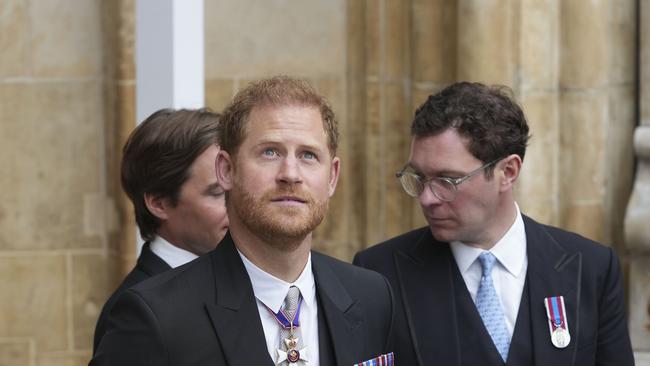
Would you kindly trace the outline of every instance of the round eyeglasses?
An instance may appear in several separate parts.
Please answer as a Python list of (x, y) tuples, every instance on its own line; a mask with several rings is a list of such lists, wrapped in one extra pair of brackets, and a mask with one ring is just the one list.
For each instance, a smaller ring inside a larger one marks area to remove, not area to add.
[(458, 178), (440, 177), (433, 177), (428, 179), (424, 178), (412, 171), (408, 171), (409, 168), (408, 164), (398, 172), (396, 174), (405, 192), (409, 195), (415, 198), (419, 197), (422, 193), (427, 185), (435, 196), (442, 201), (449, 202), (453, 201), (456, 197), (458, 193), (458, 186), (473, 176), (504, 158), (498, 158), (472, 171), (466, 175)]

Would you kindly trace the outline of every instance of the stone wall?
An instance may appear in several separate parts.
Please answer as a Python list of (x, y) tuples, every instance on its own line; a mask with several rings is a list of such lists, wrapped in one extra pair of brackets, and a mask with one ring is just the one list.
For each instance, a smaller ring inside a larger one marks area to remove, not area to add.
[(106, 297), (108, 277), (112, 277), (106, 258), (112, 204), (107, 194), (107, 162), (105, 130), (108, 122), (104, 95), (105, 77), (103, 53), (103, 12), (101, 1), (69, 0), (30, 1), (20, 0), (2, 0), (0, 4), (0, 106), (0, 202), (0, 365), (81, 365), (87, 361), (92, 345), (92, 334), (98, 311)]
[[(250, 80), (275, 74), (290, 74), (309, 79), (332, 103), (341, 123), (342, 176), (328, 215), (316, 234), (316, 248), (348, 261), (357, 250), (424, 224), (417, 202), (403, 193), (394, 175), (408, 158), (410, 121), (415, 109), (428, 95), (459, 79), (510, 85), (526, 112), (533, 134), (516, 195), (522, 210), (540, 221), (564, 227), (615, 247), (625, 264), (630, 262), (623, 235), (623, 220), (634, 171), (633, 132), (636, 124), (635, 107), (636, 4), (634, 0), (596, 1), (524, 0), (381, 0), (283, 1), (205, 0), (206, 105), (218, 111)], [(0, 0), (0, 168), (0, 343), (0, 365), (85, 365), (91, 352), (94, 323), (102, 303), (135, 261), (134, 227), (130, 204), (120, 191), (118, 171), (122, 144), (135, 123), (134, 0)], [(646, 262), (632, 261), (631, 289), (642, 293), (631, 302), (635, 323), (648, 323), (646, 296), (650, 293)], [(647, 351), (648, 329), (634, 326), (635, 347)]]
[(634, 138), (634, 145), (636, 156), (636, 170), (634, 187), (625, 216), (625, 230), (626, 246), (629, 251), (630, 313), (630, 330), (634, 348), (644, 353), (639, 353), (637, 359), (637, 366), (650, 366), (650, 231), (647, 226), (650, 221), (650, 35), (650, 5), (646, 2), (642, 2), (639, 17), (641, 23), (639, 37), (640, 58), (639, 103), (640, 124), (636, 128)]

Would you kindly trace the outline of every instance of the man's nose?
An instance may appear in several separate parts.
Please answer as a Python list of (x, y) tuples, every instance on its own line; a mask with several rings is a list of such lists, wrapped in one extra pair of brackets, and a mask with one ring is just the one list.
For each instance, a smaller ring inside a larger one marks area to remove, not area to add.
[(425, 207), (433, 205), (438, 205), (442, 203), (443, 201), (434, 194), (430, 184), (425, 184), (423, 191), (422, 191), (418, 197), (419, 203), (420, 201), (421, 206)]
[(278, 174), (277, 179), (281, 182), (287, 184), (294, 184), (302, 182), (302, 178), (298, 159), (291, 157), (286, 157), (282, 162)]

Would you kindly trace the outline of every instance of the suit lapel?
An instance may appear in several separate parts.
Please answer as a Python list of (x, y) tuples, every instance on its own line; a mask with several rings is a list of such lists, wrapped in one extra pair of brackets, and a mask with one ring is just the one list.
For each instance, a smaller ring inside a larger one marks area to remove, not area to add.
[(402, 289), (401, 293), (408, 324), (418, 360), (420, 365), (460, 365), (460, 357), (456, 317), (456, 308), (452, 277), (452, 265), (455, 265), (448, 244), (435, 241), (427, 228), (423, 233), (415, 247), (409, 252), (396, 252), (395, 259), (399, 283)]
[[(580, 294), (581, 253), (568, 253), (563, 246), (554, 239), (543, 226), (524, 215), (524, 221), (527, 239), (528, 267), (528, 273), (530, 296), (530, 313), (535, 363), (539, 365), (550, 365), (554, 364), (573, 365), (575, 359), (579, 334), (578, 314)], [(564, 296), (567, 320), (571, 337), (571, 343), (564, 349), (555, 348), (551, 342), (548, 320), (543, 302), (544, 298), (553, 296)]]
[(355, 361), (355, 354), (363, 348), (363, 336), (360, 332), (361, 324), (361, 317), (355, 303), (332, 270), (318, 253), (312, 252), (312, 269), (321, 306), (318, 310), (323, 312), (331, 337), (331, 341), (337, 365), (352, 365)]
[(268, 353), (265, 337), (251, 283), (240, 257), (229, 234), (227, 234), (215, 251), (211, 252), (216, 289), (216, 303), (206, 303), (205, 307), (221, 345), (226, 360), (228, 365), (273, 365)]

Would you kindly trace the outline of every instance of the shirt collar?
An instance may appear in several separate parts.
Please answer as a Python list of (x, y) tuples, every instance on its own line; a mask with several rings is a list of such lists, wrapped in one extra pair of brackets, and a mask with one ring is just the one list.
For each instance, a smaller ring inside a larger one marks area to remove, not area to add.
[[(525, 229), (523, 221), (518, 205), (515, 202), (516, 212), (516, 217), (514, 222), (501, 239), (489, 250), (497, 259), (502, 266), (515, 277), (520, 277), (526, 258), (526, 240)], [(485, 250), (463, 244), (462, 242), (456, 241), (450, 243), (452, 252), (461, 273), (465, 273), (478, 257)]]
[(264, 271), (250, 261), (238, 250), (240, 256), (251, 281), (255, 297), (275, 313), (279, 311), (286, 297), (289, 287), (294, 286), (298, 287), (303, 298), (304, 304), (310, 308), (314, 306), (315, 296), (315, 283), (312, 270), (311, 259), (311, 251), (309, 254), (307, 262), (302, 272), (298, 278), (294, 283), (288, 283)]
[(197, 258), (197, 255), (172, 244), (160, 236), (156, 236), (150, 243), (150, 247), (151, 251), (167, 263), (170, 267), (175, 268), (191, 261)]

